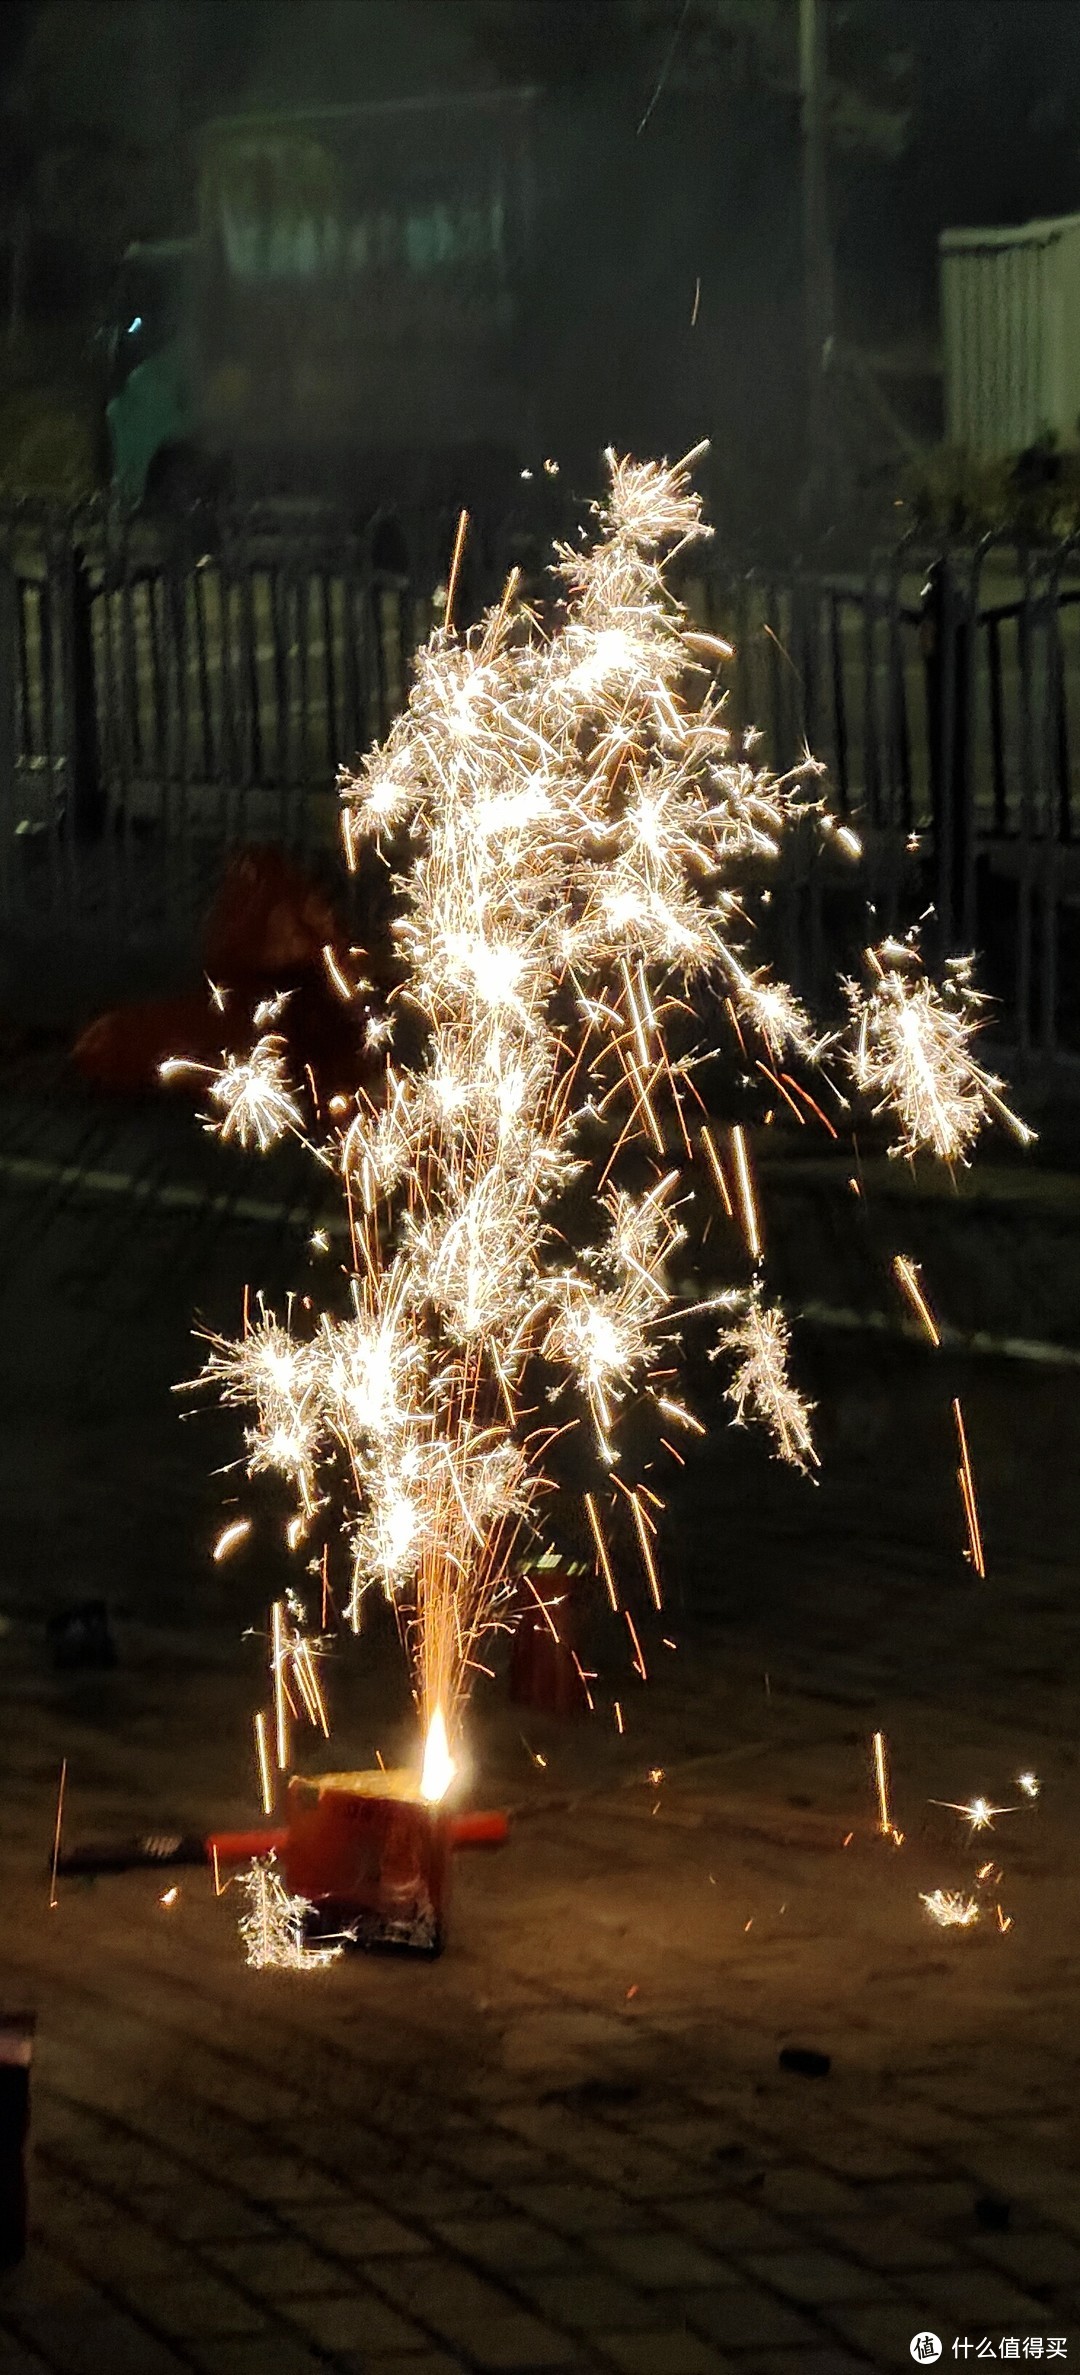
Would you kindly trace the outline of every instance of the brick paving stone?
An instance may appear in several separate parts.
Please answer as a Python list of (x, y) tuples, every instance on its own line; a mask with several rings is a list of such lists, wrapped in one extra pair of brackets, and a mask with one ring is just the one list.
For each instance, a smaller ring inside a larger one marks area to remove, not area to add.
[(665, 2215), (669, 2222), (719, 2251), (790, 2249), (794, 2239), (792, 2230), (752, 2203), (732, 2194), (723, 2193), (666, 2205)]
[(459, 2375), (467, 2363), (460, 2358), (441, 2351), (426, 2350), (421, 2353), (395, 2354), (387, 2357), (381, 2354), (344, 2352), (335, 2353), (335, 2368), (341, 2371), (341, 2375)]
[(92, 2280), (95, 2273), (107, 2270), (111, 2281), (116, 2283), (121, 2276), (133, 2295), (160, 2285), (186, 2283), (197, 2269), (197, 2263), (179, 2245), (119, 2213), (109, 2230), (91, 2229), (81, 2234), (75, 2229), (63, 2240), (66, 2256)]
[(996, 2236), (979, 2236), (972, 2242), (977, 2255), (1010, 2276), (1022, 2287), (1070, 2285), (1080, 2283), (1080, 2247), (1067, 2236), (1034, 2230), (1023, 2234)]
[(144, 2222), (165, 2237), (181, 2242), (254, 2240), (277, 2232), (275, 2221), (267, 2209), (209, 2181), (191, 2182), (164, 2190), (140, 2189), (137, 2206)]
[(0, 2331), (0, 2375), (49, 2375), (47, 2364), (38, 2354), (12, 2336)]
[(458, 2337), (470, 2357), (481, 2369), (538, 2371), (551, 2367), (573, 2367), (576, 2375), (581, 2363), (578, 2344), (520, 2311), (488, 2322), (478, 2331), (470, 2331)]
[(497, 2272), (532, 2272), (576, 2265), (578, 2258), (566, 2237), (522, 2217), (485, 2220), (445, 2220), (436, 2222), (435, 2230), (444, 2244), (461, 2257), (473, 2259)]
[(608, 2236), (595, 2239), (595, 2253), (627, 2279), (647, 2288), (701, 2286), (739, 2280), (721, 2259), (684, 2235), (653, 2231), (637, 2236)]
[(776, 2351), (740, 2353), (738, 2361), (738, 2375), (857, 2375), (857, 2371), (871, 2366), (875, 2363), (864, 2355), (826, 2346), (821, 2348), (801, 2348), (797, 2351)]
[(39, 2246), (32, 2247), (25, 2261), (2, 2276), (3, 2291), (0, 2297), (5, 2315), (11, 2318), (33, 2310), (57, 2308), (90, 2314), (108, 2307), (102, 2294), (82, 2268), (71, 2265), (68, 2259)]
[(869, 2213), (856, 2217), (830, 2218), (814, 2224), (818, 2239), (835, 2243), (843, 2250), (884, 2271), (903, 2272), (956, 2265), (957, 2248), (935, 2235), (921, 2232), (900, 2219), (881, 2218)]
[(922, 2178), (913, 2181), (880, 2180), (868, 2183), (864, 2189), (864, 2208), (869, 2212), (898, 2216), (916, 2226), (926, 2226), (939, 2233), (954, 2221), (963, 2221), (971, 2229), (974, 2225), (974, 2200), (985, 2189), (971, 2178)]
[(236, 2192), (256, 2203), (278, 2203), (313, 2200), (335, 2201), (344, 2198), (344, 2189), (338, 2179), (325, 2170), (283, 2155), (268, 2154), (232, 2159), (217, 2171)]
[(604, 2188), (568, 2180), (509, 2187), (507, 2196), (521, 2210), (571, 2236), (622, 2231), (646, 2231), (642, 2209)]
[(940, 2333), (944, 2319), (916, 2301), (894, 2304), (831, 2304), (827, 2312), (827, 2321), (850, 2346), (866, 2353), (872, 2361), (893, 2368), (910, 2364), (909, 2346), (912, 2335), (926, 2326)]
[(20, 2338), (37, 2348), (50, 2365), (63, 2370), (63, 2375), (180, 2375), (186, 2361), (139, 2325), (114, 2312), (83, 2318), (76, 2311), (37, 2311), (20, 2322)]
[(691, 2326), (730, 2351), (742, 2348), (777, 2346), (795, 2348), (820, 2339), (820, 2331), (770, 2293), (744, 2286), (735, 2285), (708, 2291), (686, 2291), (679, 2302)]
[(326, 2350), (373, 2350), (406, 2352), (425, 2347), (427, 2336), (366, 2288), (336, 2297), (314, 2298), (291, 2303), (289, 2317), (316, 2347)]
[(826, 2251), (809, 2248), (742, 2257), (742, 2265), (755, 2280), (766, 2283), (791, 2299), (807, 2305), (824, 2305), (836, 2301), (870, 2301), (893, 2297), (893, 2289), (878, 2271)]
[(405, 2218), (412, 2217), (429, 2224), (440, 2219), (467, 2217), (486, 2218), (498, 2213), (504, 2205), (490, 2190), (453, 2182), (450, 2178), (408, 2177), (385, 2180), (380, 2170), (378, 2190), (379, 2205)]
[[(200, 2375), (326, 2375), (326, 2361), (286, 2335), (274, 2333), (268, 2336), (231, 2339), (198, 2340), (190, 2346), (191, 2358)], [(397, 2361), (402, 2375), (410, 2375), (411, 2362), (407, 2357)]]
[(905, 2288), (910, 2297), (954, 2318), (960, 2324), (967, 2320), (1006, 2324), (1011, 2332), (1043, 2330), (1046, 2305), (1025, 2294), (991, 2270), (976, 2264), (953, 2271), (934, 2270), (905, 2280)]
[(734, 2140), (719, 2120), (700, 2114), (679, 2117), (669, 2114), (654, 2119), (634, 2120), (634, 2133), (644, 2136), (648, 2142), (676, 2155), (695, 2161), (711, 2161), (718, 2147)]
[(933, 2165), (928, 2156), (876, 2137), (862, 2137), (850, 2129), (842, 2133), (838, 2126), (829, 2133), (816, 2138), (812, 2147), (815, 2159), (819, 2159), (827, 2170), (840, 2176), (897, 2182), (908, 2179), (914, 2184), (933, 2177)]
[(346, 2258), (365, 2259), (371, 2257), (421, 2254), (431, 2250), (430, 2240), (387, 2213), (362, 2202), (283, 2205), (282, 2214), (288, 2226), (312, 2242)]
[(258, 2298), (266, 2297), (276, 2300), (340, 2292), (342, 2279), (340, 2269), (304, 2242), (283, 2237), (275, 2239), (206, 2246), (207, 2255), (221, 2271)]
[(588, 2332), (601, 2328), (635, 2330), (663, 2324), (669, 2316), (669, 2305), (648, 2299), (626, 2284), (620, 2284), (614, 2276), (596, 2270), (579, 2274), (535, 2276), (524, 2281), (523, 2287), (541, 2314), (577, 2331)]
[(563, 2365), (572, 2346), (527, 2312), (517, 2309), (509, 2295), (462, 2266), (441, 2260), (391, 2259), (379, 2263), (378, 2280), (380, 2293), (387, 2295), (406, 2318), (412, 2318), (443, 2340), (474, 2355), (483, 2366)]
[(855, 2212), (860, 2206), (859, 2190), (826, 2171), (799, 2166), (778, 2166), (766, 2170), (761, 2198), (766, 2207), (784, 2214), (817, 2218), (838, 2217)]
[(242, 2295), (207, 2272), (194, 2267), (186, 2284), (156, 2284), (130, 2280), (125, 2268), (113, 2271), (116, 2287), (138, 2312), (151, 2320), (179, 2345), (189, 2336), (246, 2334), (264, 2331), (267, 2322), (261, 2311), (245, 2300)]
[(453, 2143), (453, 2159), (465, 2172), (468, 2177), (500, 2185), (516, 2182), (528, 2182), (535, 2170), (535, 2155), (527, 2146), (506, 2137), (493, 2134), (489, 2137)]
[(687, 2332), (672, 2329), (650, 2333), (612, 2333), (595, 2337), (607, 2359), (625, 2375), (725, 2375), (733, 2363), (713, 2348)]

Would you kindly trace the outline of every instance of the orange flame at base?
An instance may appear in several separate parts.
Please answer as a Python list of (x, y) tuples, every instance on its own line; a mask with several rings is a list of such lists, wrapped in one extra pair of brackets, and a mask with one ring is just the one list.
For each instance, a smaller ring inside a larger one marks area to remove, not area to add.
[(450, 1752), (446, 1726), (441, 1706), (437, 1706), (430, 1720), (425, 1744), (420, 1783), (420, 1794), (428, 1804), (437, 1805), (442, 1801), (456, 1774), (456, 1766)]

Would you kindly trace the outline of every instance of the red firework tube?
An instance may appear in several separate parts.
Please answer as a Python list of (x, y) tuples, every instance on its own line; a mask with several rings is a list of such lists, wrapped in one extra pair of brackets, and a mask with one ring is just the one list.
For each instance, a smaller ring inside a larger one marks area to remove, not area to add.
[[(147, 1834), (124, 1841), (91, 1843), (61, 1852), (56, 1869), (59, 1876), (103, 1877), (137, 1869), (159, 1869), (196, 1866), (213, 1861), (215, 1849), (219, 1865), (245, 1863), (272, 1852), (281, 1855), (287, 1851), (290, 1835), (287, 1826), (239, 1831), (220, 1831), (206, 1835)], [(453, 1850), (474, 1847), (495, 1848), (507, 1843), (510, 1817), (502, 1811), (481, 1811), (449, 1818), (448, 1843)]]
[[(224, 1832), (210, 1834), (205, 1843), (205, 1857), (211, 1861), (216, 1848), (219, 1863), (246, 1862), (262, 1854), (286, 1852), (290, 1835), (286, 1828), (234, 1833)], [(449, 1818), (449, 1844), (454, 1849), (477, 1847), (498, 1847), (506, 1844), (509, 1834), (509, 1816), (504, 1811), (476, 1811)]]
[(203, 1860), (212, 1862), (216, 1851), (219, 1863), (245, 1863), (272, 1852), (280, 1855), (287, 1848), (289, 1833), (286, 1826), (248, 1831), (211, 1833), (201, 1844)]
[(474, 1847), (497, 1847), (505, 1844), (509, 1834), (509, 1815), (502, 1811), (483, 1811), (452, 1817), (450, 1823), (450, 1844), (455, 1849)]

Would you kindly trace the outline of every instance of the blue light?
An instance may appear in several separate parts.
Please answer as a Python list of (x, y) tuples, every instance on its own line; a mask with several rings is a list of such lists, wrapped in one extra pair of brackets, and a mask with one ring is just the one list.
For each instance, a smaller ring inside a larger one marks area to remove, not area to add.
[(142, 326), (142, 316), (137, 314), (129, 324), (127, 334), (132, 335), (138, 332)]

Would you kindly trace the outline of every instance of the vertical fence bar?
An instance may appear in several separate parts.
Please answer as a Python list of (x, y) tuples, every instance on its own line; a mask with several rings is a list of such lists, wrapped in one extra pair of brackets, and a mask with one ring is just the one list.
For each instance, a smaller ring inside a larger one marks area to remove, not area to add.
[(1023, 586), (1018, 615), (1020, 800), (1019, 805), (1019, 855), (1017, 889), (1016, 994), (1018, 1044), (1022, 1055), (1029, 1053), (1031, 1034), (1032, 950), (1032, 879), (1035, 806), (1033, 711), (1034, 628), (1037, 611), (1031, 555), (1025, 551), (1023, 558)]
[(1000, 614), (992, 609), (986, 613), (985, 620), (989, 699), (989, 714), (991, 745), (991, 771), (993, 791), (993, 831), (998, 838), (1003, 837), (1007, 829), (1008, 798), (1004, 722), (1000, 627)]
[(7, 537), (0, 544), (0, 917), (8, 927), (14, 921), (15, 891), (16, 825), (18, 821), (17, 780), (17, 692), (20, 652), (20, 592)]
[(867, 814), (873, 827), (879, 830), (882, 824), (881, 799), (882, 774), (880, 745), (881, 741), (877, 677), (877, 659), (878, 589), (872, 567), (867, 573), (862, 596), (861, 647), (863, 683), (863, 789)]
[(976, 713), (976, 671), (980, 584), (986, 541), (976, 551), (964, 589), (958, 626), (957, 693), (953, 743), (954, 811), (954, 900), (964, 946), (969, 950), (974, 942), (976, 923), (977, 790), (973, 754)]
[(849, 760), (842, 632), (840, 613), (840, 597), (834, 589), (829, 592), (829, 633), (837, 790), (841, 811), (846, 817), (850, 812)]

